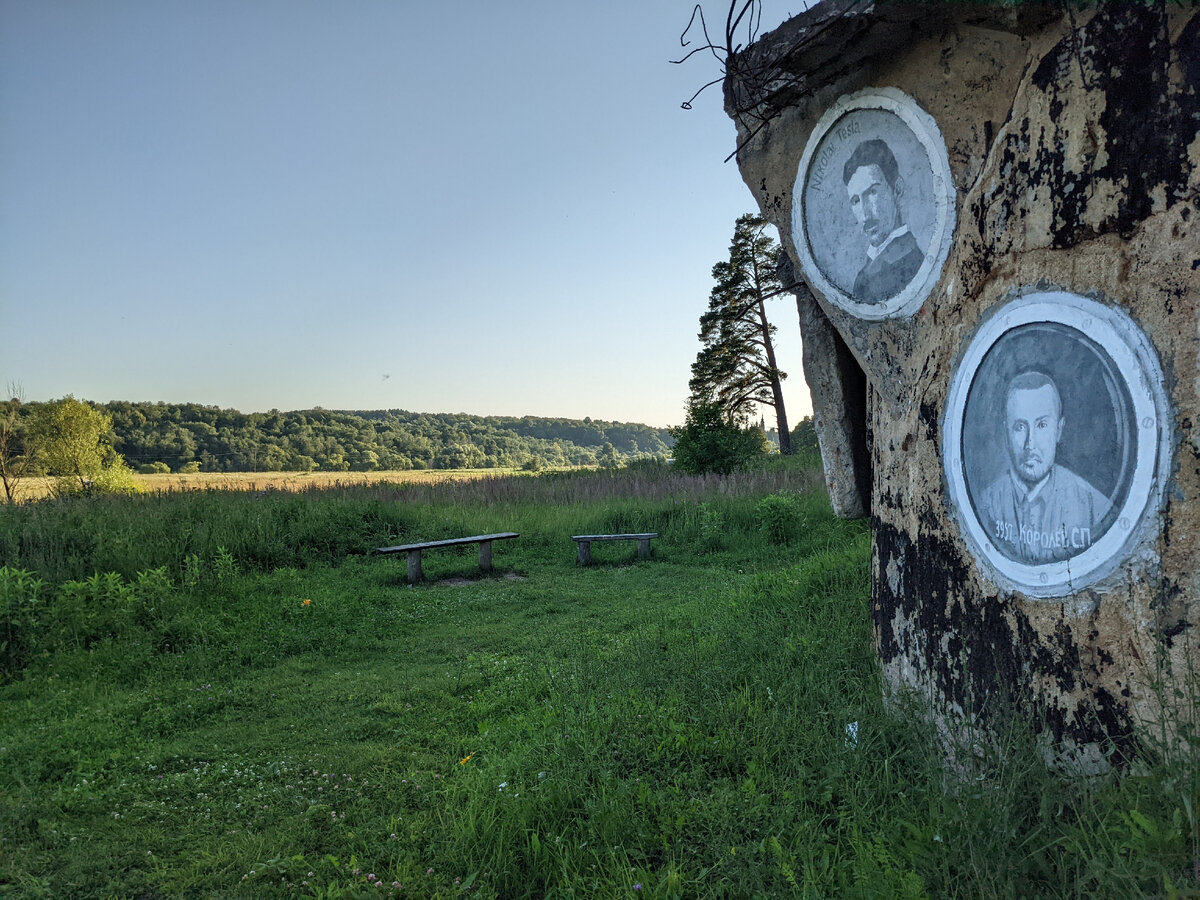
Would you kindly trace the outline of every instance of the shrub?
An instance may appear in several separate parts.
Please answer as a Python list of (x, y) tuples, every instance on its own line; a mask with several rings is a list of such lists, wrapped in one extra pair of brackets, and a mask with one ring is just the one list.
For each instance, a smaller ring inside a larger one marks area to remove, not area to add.
[(119, 457), (114, 463), (100, 470), (92, 483), (92, 492), (130, 495), (140, 493), (142, 489), (134, 480), (132, 470)]
[(177, 471), (181, 474), (189, 474), (198, 473), (200, 470), (200, 462), (196, 460), (192, 460), (181, 465)]
[(161, 461), (157, 461), (152, 463), (143, 463), (138, 468), (139, 474), (166, 474), (171, 471), (169, 465)]
[(783, 491), (768, 496), (759, 501), (756, 507), (755, 515), (759, 530), (772, 544), (781, 545), (789, 544), (799, 536), (805, 524), (803, 510), (799, 496), (791, 492)]
[(798, 454), (819, 454), (819, 444), (813, 416), (805, 416), (791, 432), (791, 438), (793, 453)]
[(685, 425), (673, 431), (675, 465), (682, 471), (694, 474), (712, 472), (723, 475), (746, 470), (750, 465), (766, 456), (769, 444), (761, 429), (754, 427), (744, 427), (728, 421), (716, 404), (693, 400), (689, 404)]
[(13, 678), (24, 666), (32, 651), (44, 582), (32, 573), (18, 569), (0, 566), (0, 683)]
[(699, 515), (700, 541), (702, 549), (706, 552), (713, 552), (723, 549), (725, 545), (725, 538), (726, 524), (720, 511), (706, 502), (701, 502), (698, 506)]

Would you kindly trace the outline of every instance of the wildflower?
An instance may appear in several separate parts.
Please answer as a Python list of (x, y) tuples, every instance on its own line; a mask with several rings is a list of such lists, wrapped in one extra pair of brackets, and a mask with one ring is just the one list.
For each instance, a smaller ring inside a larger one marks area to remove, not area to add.
[(301, 605), (306, 607), (311, 605), (312, 603), (311, 599), (307, 598), (306, 598), (302, 600)]
[(434, 870), (431, 866), (430, 868), (427, 869), (427, 875), (432, 875)]
[(498, 791), (502, 791), (507, 787), (508, 783), (506, 781), (499, 784)]
[(371, 873), (367, 875), (367, 880), (372, 882), (376, 879), (376, 875), (374, 873)]
[(464, 765), (474, 756), (473, 752), (460, 760), (460, 765)]
[(633, 890), (638, 891), (642, 890), (642, 884), (639, 882), (633, 885)]

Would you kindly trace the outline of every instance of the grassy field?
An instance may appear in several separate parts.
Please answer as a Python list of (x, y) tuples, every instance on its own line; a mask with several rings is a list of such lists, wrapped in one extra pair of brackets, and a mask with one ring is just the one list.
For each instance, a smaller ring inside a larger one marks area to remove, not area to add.
[[(345, 486), (300, 492), (210, 491), (41, 503), (0, 509), (0, 894), (6, 897), (176, 898), (181, 897), (1080, 897), (1196, 896), (1195, 761), (1147, 756), (1136, 776), (1077, 783), (1050, 776), (1019, 726), (970, 783), (947, 784), (932, 734), (885, 704), (871, 645), (866, 524), (833, 519), (814, 472), (786, 468), (730, 478), (689, 478), (646, 465), (637, 469), (435, 484)], [(375, 545), (504, 530), (522, 537), (495, 545), (495, 573), (476, 575), (474, 548), (425, 554), (426, 583), (406, 586), (403, 561), (369, 555)], [(594, 566), (578, 567), (570, 533), (658, 530), (651, 560), (638, 561), (633, 543), (593, 544)]]

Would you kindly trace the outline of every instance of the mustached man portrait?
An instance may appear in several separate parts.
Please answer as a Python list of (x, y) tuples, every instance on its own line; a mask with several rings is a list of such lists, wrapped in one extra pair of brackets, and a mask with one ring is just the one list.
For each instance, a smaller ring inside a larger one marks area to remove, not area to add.
[(925, 255), (905, 220), (903, 205), (905, 187), (895, 156), (887, 143), (879, 138), (858, 143), (843, 167), (843, 178), (850, 207), (861, 230), (867, 240), (866, 257), (854, 281), (852, 296), (858, 302), (881, 303), (901, 292), (914, 278), (924, 262)]

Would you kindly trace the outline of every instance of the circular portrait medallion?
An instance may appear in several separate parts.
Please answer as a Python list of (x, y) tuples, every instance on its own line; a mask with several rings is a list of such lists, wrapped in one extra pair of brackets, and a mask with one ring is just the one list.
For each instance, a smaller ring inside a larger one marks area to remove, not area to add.
[(860, 91), (840, 98), (818, 121), (801, 158), (794, 187), (792, 234), (801, 268), (814, 287), (831, 302), (861, 318), (876, 319), (915, 314), (937, 282), (948, 253), (955, 222), (956, 196), (944, 141), (934, 120), (903, 92), (886, 88)]
[(1015, 299), (990, 315), (969, 343), (952, 381), (943, 428), (943, 460), (951, 508), (984, 570), (1001, 585), (1037, 597), (1065, 596), (1114, 571), (1141, 537), (1159, 508), (1170, 446), (1169, 419), (1161, 369), (1148, 338), (1125, 313), (1081, 296), (1062, 292), (1036, 292)]

